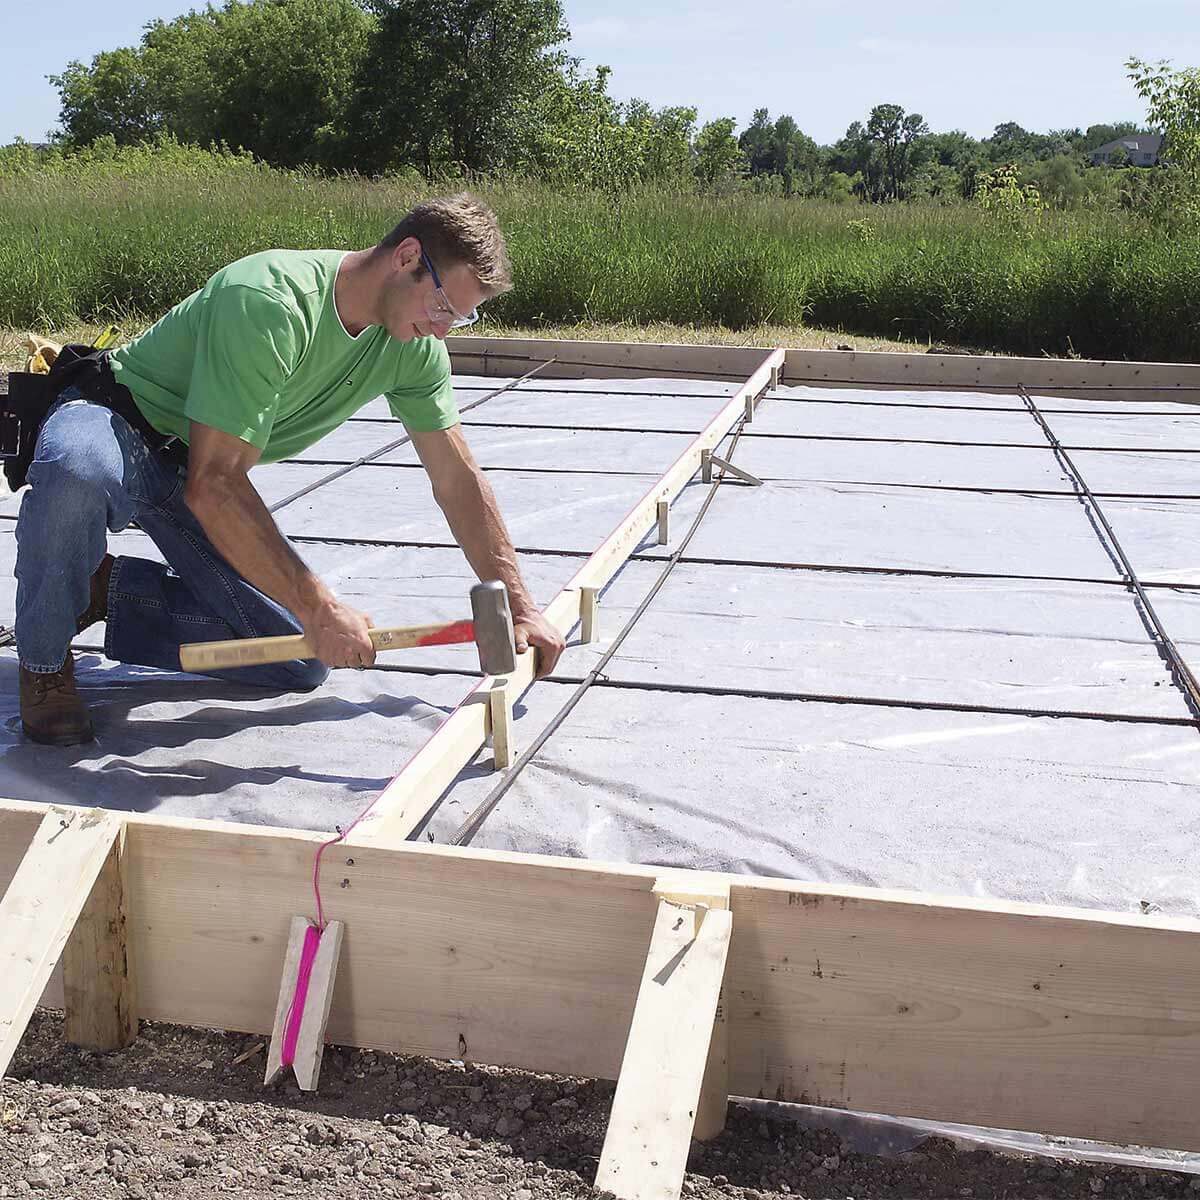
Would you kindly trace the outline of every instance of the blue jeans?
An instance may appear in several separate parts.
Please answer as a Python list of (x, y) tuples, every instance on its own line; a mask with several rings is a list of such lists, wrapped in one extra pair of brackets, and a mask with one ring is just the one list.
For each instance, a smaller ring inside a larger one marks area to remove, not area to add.
[[(116, 661), (178, 671), (180, 643), (299, 633), (303, 629), (291, 613), (244, 580), (219, 554), (183, 500), (185, 473), (148, 448), (142, 436), (117, 414), (85, 400), (74, 387), (64, 390), (40, 430), (16, 529), (16, 638), (21, 664), (31, 672), (57, 672), (66, 660), (79, 616), (88, 608), (90, 579), (107, 550), (107, 531), (122, 531), (134, 520), (158, 547), (169, 565), (133, 557), (117, 557), (111, 572), (107, 601), (106, 655)], [(220, 678), (278, 689), (307, 690), (321, 684), (329, 670), (318, 661), (295, 661), (212, 672)]]

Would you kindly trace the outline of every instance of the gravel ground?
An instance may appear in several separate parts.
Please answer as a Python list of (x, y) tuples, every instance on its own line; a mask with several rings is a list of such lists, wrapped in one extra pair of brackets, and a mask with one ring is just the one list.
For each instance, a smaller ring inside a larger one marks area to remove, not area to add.
[[(264, 1090), (261, 1039), (147, 1023), (134, 1046), (113, 1055), (94, 1055), (62, 1044), (60, 1014), (37, 1012), (0, 1091), (0, 1196), (43, 1196), (57, 1200), (205, 1200), (237, 1194), (314, 1197), (434, 1197), (443, 1200), (546, 1200), (563, 1197), (605, 1197), (592, 1187), (613, 1085), (331, 1047), (326, 1052), (319, 1094), (302, 1095), (291, 1080)], [(916, 1150), (888, 1159), (856, 1154), (836, 1134), (762, 1116), (734, 1106), (725, 1135), (704, 1147), (694, 1146), (683, 1195), (704, 1200), (869, 1200), (876, 1197), (1058, 1198), (1192, 1196), (1200, 1194), (1200, 1181), (1189, 1176), (960, 1151), (941, 1139), (928, 1139)]]

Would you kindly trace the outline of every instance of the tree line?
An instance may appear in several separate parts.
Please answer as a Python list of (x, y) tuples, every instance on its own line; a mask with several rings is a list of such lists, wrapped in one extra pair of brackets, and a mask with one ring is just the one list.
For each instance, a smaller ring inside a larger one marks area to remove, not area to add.
[[(617, 101), (608, 92), (609, 69), (586, 70), (564, 50), (570, 35), (559, 0), (227, 0), (223, 5), (148, 24), (139, 45), (103, 51), (88, 64), (73, 60), (53, 81), (61, 94), (61, 141), (78, 148), (107, 138), (122, 146), (164, 138), (245, 150), (273, 165), (378, 174), (413, 168), (424, 175), (531, 176), (557, 185), (604, 188), (616, 195), (641, 182), (840, 200), (953, 202), (974, 197), (999, 166), (1017, 166), (1022, 184), (1033, 184), (1046, 202), (1065, 208), (1089, 201), (1137, 204), (1150, 172), (1091, 169), (1088, 154), (1101, 144), (1144, 131), (1133, 121), (1035, 133), (1007, 121), (981, 140), (958, 131), (933, 133), (922, 116), (895, 104), (878, 104), (831, 147), (819, 145), (790, 117), (759, 109), (740, 133), (731, 117), (698, 124), (697, 108)], [(1141, 93), (1153, 104), (1151, 68), (1138, 64)]]

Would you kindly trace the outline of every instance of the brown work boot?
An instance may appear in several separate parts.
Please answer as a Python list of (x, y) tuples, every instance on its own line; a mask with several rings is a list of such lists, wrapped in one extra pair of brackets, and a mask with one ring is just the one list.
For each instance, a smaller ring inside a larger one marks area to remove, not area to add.
[(62, 746), (81, 744), (93, 740), (94, 730), (86, 707), (75, 686), (73, 657), (69, 652), (63, 665), (57, 672), (45, 673), (31, 672), (21, 665), (19, 673), (19, 696), (23, 730), (28, 737), (39, 743)]
[(89, 606), (78, 618), (76, 633), (82, 633), (96, 622), (106, 620), (109, 581), (114, 561), (113, 556), (106, 553), (101, 562), (91, 577), (90, 584)]

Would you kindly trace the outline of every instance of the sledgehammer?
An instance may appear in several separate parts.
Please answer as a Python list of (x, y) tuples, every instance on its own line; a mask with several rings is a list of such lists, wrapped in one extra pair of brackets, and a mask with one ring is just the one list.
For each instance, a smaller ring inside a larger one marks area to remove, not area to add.
[[(488, 675), (505, 675), (515, 670), (514, 630), (507, 590), (500, 581), (488, 581), (473, 586), (470, 595), (474, 619), (443, 624), (371, 629), (368, 633), (376, 650), (384, 650), (477, 642), (481, 669)], [(273, 663), (314, 657), (313, 648), (304, 634), (185, 644), (180, 646), (180, 664), (184, 671), (202, 673), (225, 668)]]

